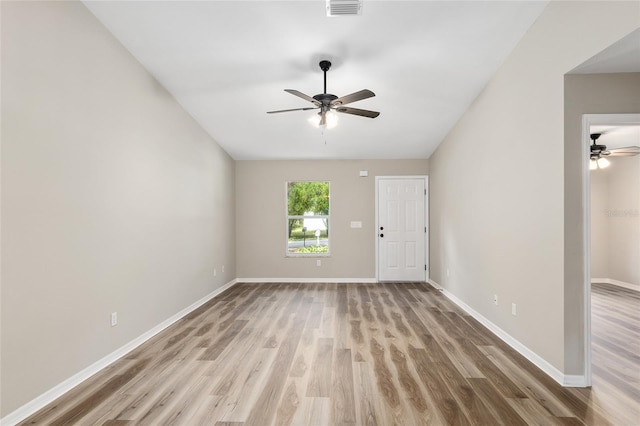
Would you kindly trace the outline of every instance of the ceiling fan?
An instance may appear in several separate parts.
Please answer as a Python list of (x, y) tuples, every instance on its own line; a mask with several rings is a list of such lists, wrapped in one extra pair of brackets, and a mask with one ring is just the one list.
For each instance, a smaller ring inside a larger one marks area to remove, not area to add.
[(604, 157), (609, 156), (634, 156), (640, 154), (640, 147), (636, 146), (631, 146), (608, 150), (606, 146), (596, 143), (602, 134), (603, 133), (593, 133), (589, 135), (593, 143), (590, 146), (590, 169), (606, 168), (611, 163)]
[(327, 113), (333, 110), (342, 113), (355, 115), (372, 118), (376, 118), (381, 113), (374, 111), (366, 110), (343, 106), (348, 104), (375, 96), (373, 92), (367, 89), (362, 90), (342, 97), (327, 93), (327, 72), (331, 66), (331, 62), (327, 60), (321, 60), (319, 65), (324, 74), (324, 93), (316, 95), (312, 97), (293, 89), (284, 89), (289, 93), (311, 102), (315, 106), (309, 107), (272, 111), (266, 112), (269, 114), (296, 111), (301, 111), (319, 109), (319, 113), (320, 117), (319, 126), (327, 126)]

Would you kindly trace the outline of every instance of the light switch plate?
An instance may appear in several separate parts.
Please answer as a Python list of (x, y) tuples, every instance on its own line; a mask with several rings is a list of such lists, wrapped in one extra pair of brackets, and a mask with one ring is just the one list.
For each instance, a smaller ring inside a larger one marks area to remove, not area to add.
[(350, 227), (353, 228), (362, 228), (362, 222), (360, 221), (351, 221), (350, 223)]

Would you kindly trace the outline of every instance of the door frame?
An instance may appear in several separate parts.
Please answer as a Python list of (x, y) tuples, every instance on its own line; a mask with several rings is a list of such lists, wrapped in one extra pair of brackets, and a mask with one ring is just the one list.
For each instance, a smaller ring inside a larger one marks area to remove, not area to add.
[(640, 113), (632, 113), (630, 114), (584, 114), (582, 118), (582, 142), (581, 146), (582, 162), (583, 228), (582, 232), (584, 244), (583, 251), (583, 268), (584, 280), (583, 284), (584, 328), (584, 378), (586, 387), (591, 386), (592, 382), (592, 344), (591, 321), (591, 200), (590, 157), (590, 126), (595, 125), (610, 125), (640, 123)]
[(424, 180), (426, 192), (424, 209), (425, 215), (425, 226), (427, 230), (424, 235), (425, 259), (424, 259), (426, 267), (424, 278), (425, 283), (429, 281), (429, 274), (430, 270), (429, 259), (429, 238), (430, 234), (429, 219), (429, 196), (428, 175), (409, 175), (405, 176), (375, 176), (375, 226), (374, 230), (375, 246), (375, 276), (376, 282), (380, 282), (379, 277), (379, 240), (378, 236), (379, 222), (379, 217), (378, 213), (379, 209), (379, 180), (408, 179), (422, 179)]

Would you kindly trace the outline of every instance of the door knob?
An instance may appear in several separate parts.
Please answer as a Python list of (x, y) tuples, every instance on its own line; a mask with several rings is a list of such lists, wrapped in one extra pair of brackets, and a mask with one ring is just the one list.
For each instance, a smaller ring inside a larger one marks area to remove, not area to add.
[(384, 237), (384, 234), (380, 233), (382, 234), (379, 234), (380, 237)]
[(385, 229), (381, 226), (380, 229), (381, 230)]

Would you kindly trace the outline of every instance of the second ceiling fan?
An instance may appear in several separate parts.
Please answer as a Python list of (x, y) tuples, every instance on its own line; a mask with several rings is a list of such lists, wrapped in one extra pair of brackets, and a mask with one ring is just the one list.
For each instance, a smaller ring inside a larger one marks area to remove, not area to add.
[(327, 126), (327, 113), (332, 110), (341, 113), (356, 115), (371, 118), (375, 118), (381, 114), (379, 112), (349, 107), (345, 107), (344, 105), (376, 96), (373, 92), (367, 89), (362, 90), (342, 97), (327, 93), (327, 72), (331, 66), (331, 62), (327, 60), (321, 60), (319, 65), (324, 74), (324, 93), (316, 95), (312, 97), (293, 89), (284, 89), (289, 93), (311, 102), (315, 106), (309, 107), (270, 111), (266, 112), (269, 114), (295, 111), (299, 111), (319, 109), (320, 120), (318, 125), (323, 126)]
[(604, 157), (609, 156), (634, 156), (640, 154), (640, 147), (636, 146), (631, 146), (608, 150), (605, 145), (596, 143), (603, 133), (591, 133), (590, 136), (592, 143), (590, 146), (590, 169), (598, 169), (607, 167), (609, 165), (609, 161)]

